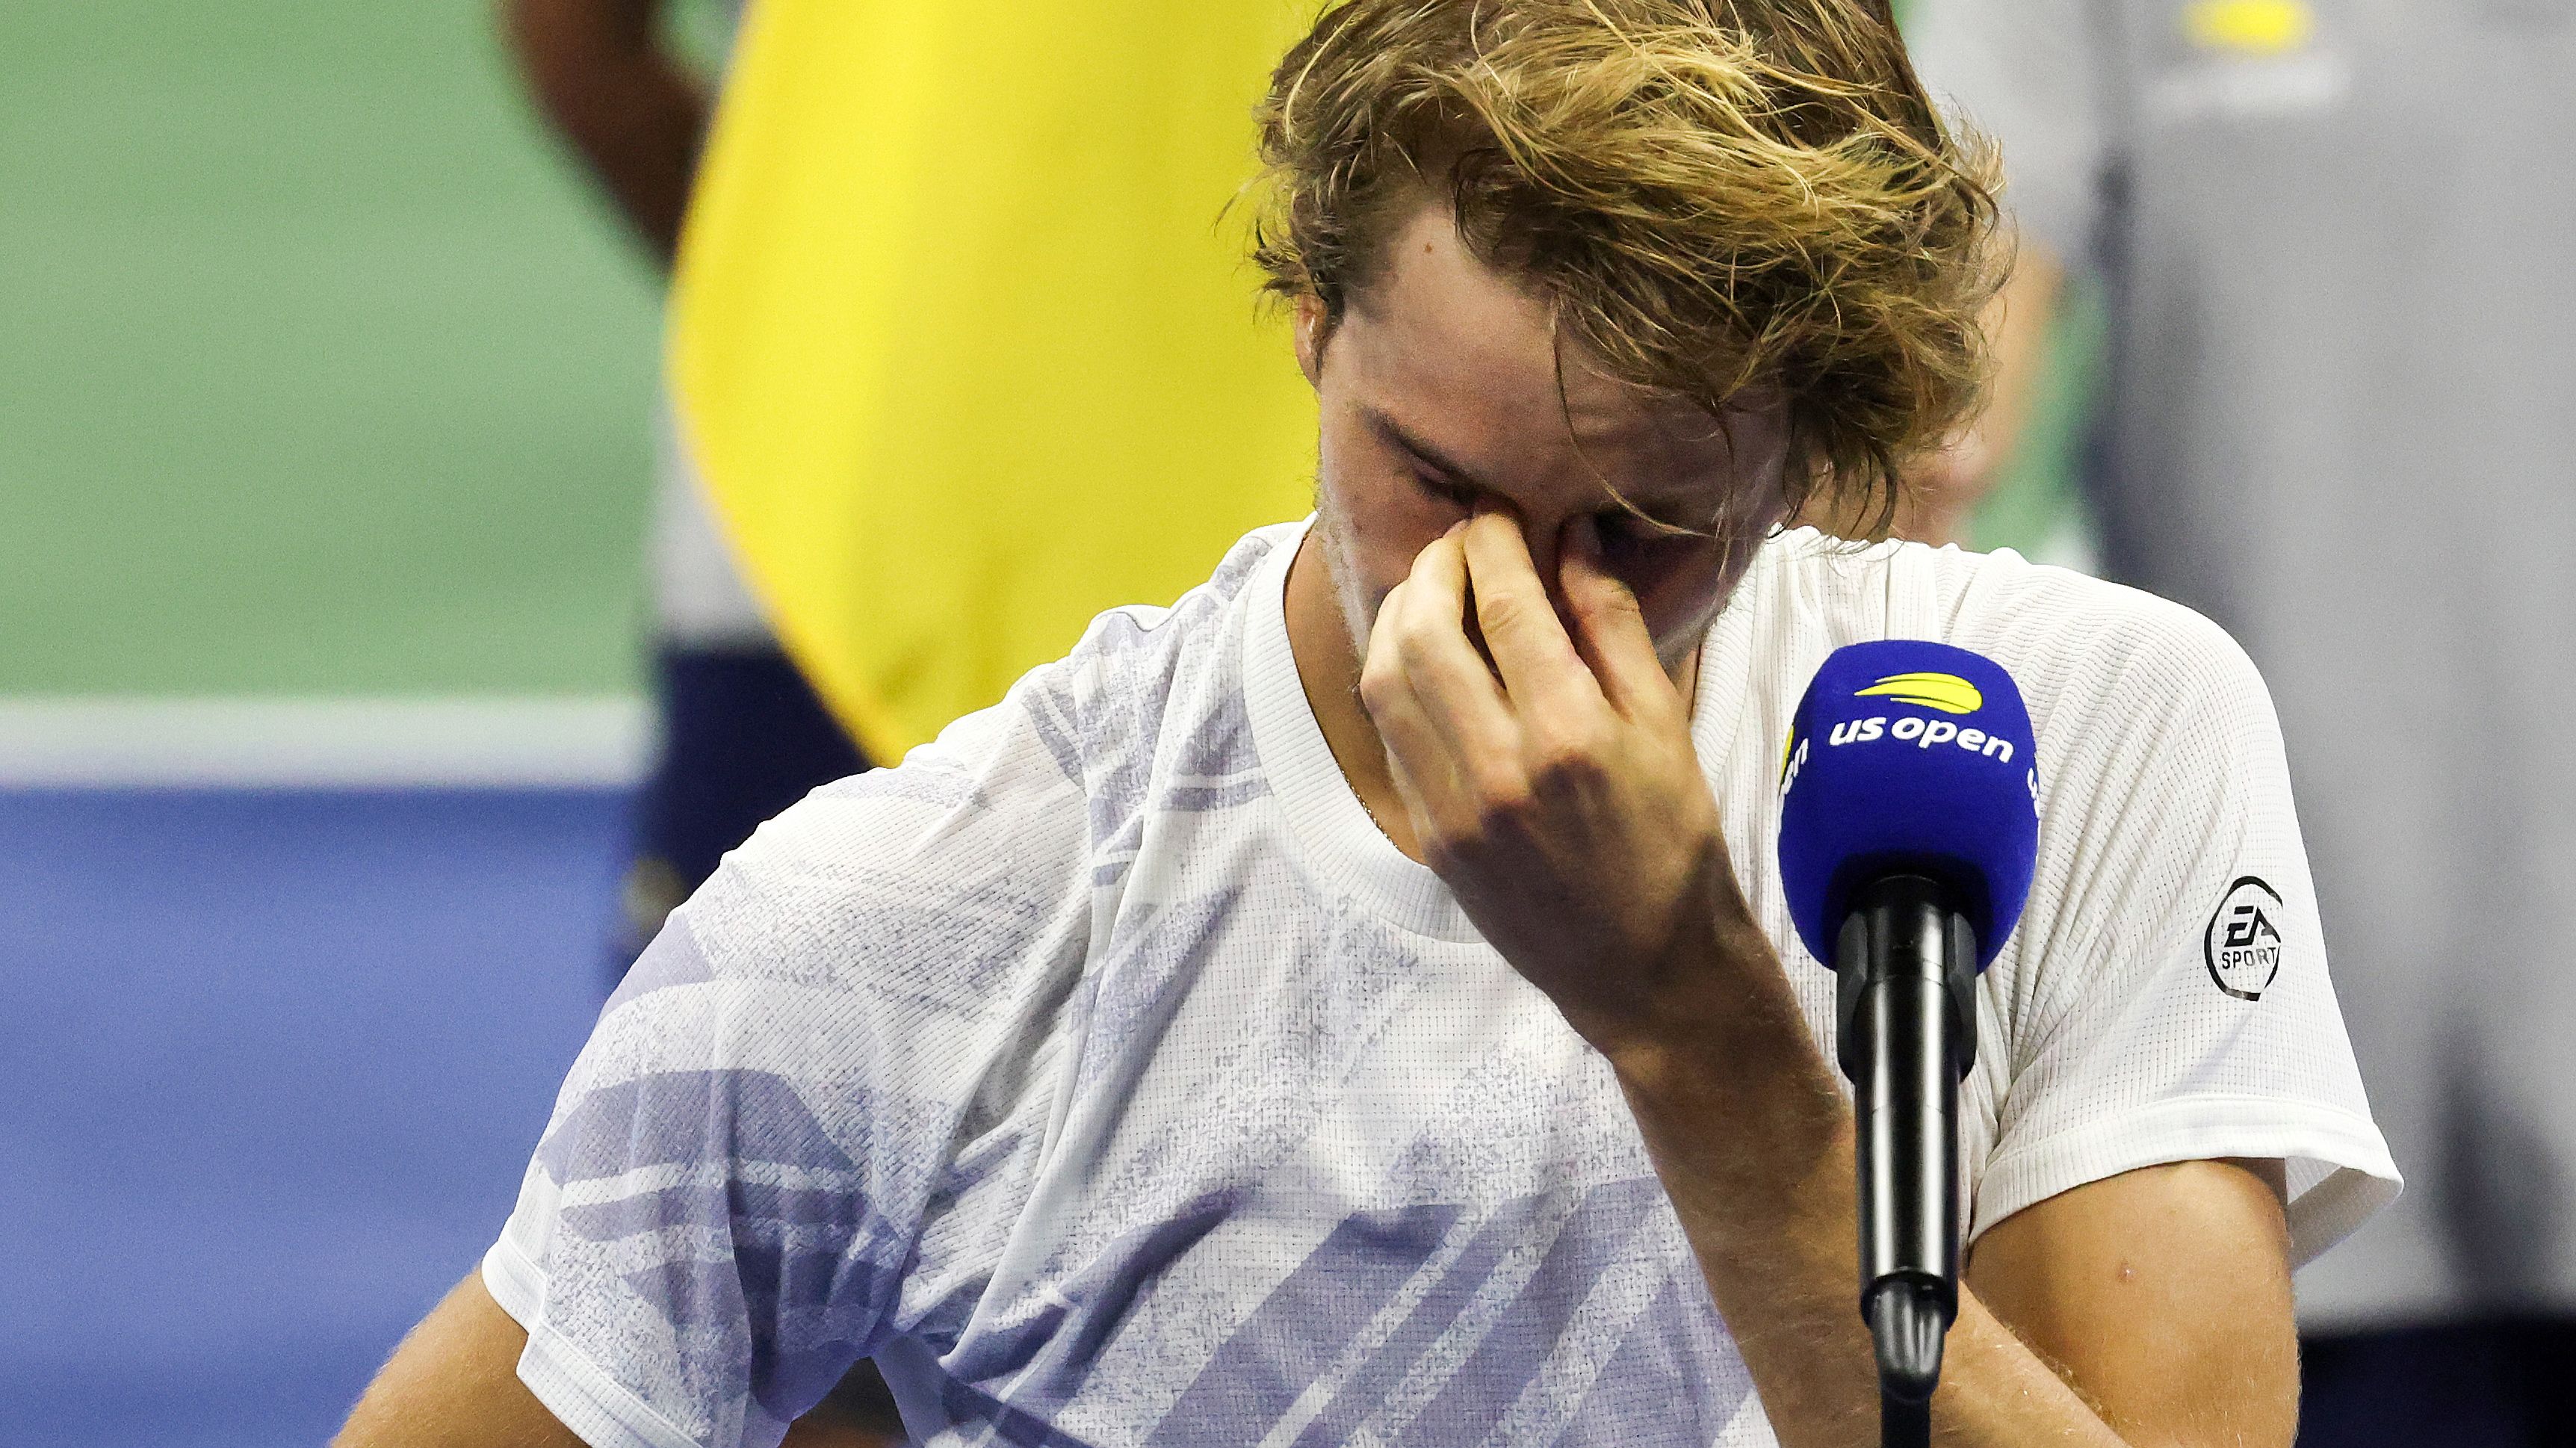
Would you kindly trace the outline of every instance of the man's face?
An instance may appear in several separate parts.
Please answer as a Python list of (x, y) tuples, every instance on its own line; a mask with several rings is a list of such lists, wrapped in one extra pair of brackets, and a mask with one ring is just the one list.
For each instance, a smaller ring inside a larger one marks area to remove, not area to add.
[[(1781, 518), (1786, 410), (1775, 404), (1733, 410), (1723, 428), (1698, 409), (1643, 393), (1602, 373), (1573, 341), (1555, 344), (1546, 305), (1467, 253), (1444, 205), (1427, 204), (1396, 232), (1373, 286), (1350, 298), (1340, 323), (1326, 336), (1319, 303), (1300, 308), (1297, 335), (1301, 363), (1318, 393), (1321, 417), (1318, 528), (1336, 595), (1357, 651), (1362, 655), (1381, 600), (1409, 571), (1417, 554), (1454, 522), (1482, 508), (1514, 515), (1552, 592), (1567, 527), (1588, 516), (1601, 528), (1603, 562), (1638, 598), (1667, 670), (1679, 670), (1763, 537)], [(1622, 508), (1605, 481), (1650, 518), (1695, 530), (1687, 534), (1661, 531)]]

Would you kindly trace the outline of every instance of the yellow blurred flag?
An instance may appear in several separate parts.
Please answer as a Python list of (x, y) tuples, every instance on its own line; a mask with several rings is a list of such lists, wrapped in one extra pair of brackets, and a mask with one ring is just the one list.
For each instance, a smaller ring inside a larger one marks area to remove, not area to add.
[(703, 164), (674, 289), (669, 363), (684, 427), (747, 576), (790, 651), (872, 758), (888, 763), (960, 714), (996, 701), (1017, 674), (1068, 649), (1094, 612), (1126, 602), (1166, 603), (1205, 577), (1231, 541), (1251, 527), (1305, 513), (1312, 488), (1313, 408), (1282, 321), (1257, 311), (1245, 215), (1224, 208), (1254, 167), (1251, 110), (1280, 54), (1310, 18), (1311, 4), (1276, 0), (1036, 0), (997, 8), (908, 0), (760, 0), (752, 7)]

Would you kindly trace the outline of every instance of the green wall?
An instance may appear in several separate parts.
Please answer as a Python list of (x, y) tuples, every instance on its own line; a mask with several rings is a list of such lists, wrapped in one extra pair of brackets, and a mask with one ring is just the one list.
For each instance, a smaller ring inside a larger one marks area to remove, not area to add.
[(593, 692), (631, 688), (656, 319), (654, 282), (524, 112), (483, 0), (33, 0), (0, 6), (0, 692)]

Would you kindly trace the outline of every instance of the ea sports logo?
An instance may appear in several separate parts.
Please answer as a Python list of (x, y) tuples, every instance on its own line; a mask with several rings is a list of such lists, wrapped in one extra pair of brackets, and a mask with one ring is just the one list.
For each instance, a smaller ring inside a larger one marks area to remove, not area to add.
[(2204, 958), (2210, 977), (2225, 994), (2245, 1001), (2257, 1001), (2279, 972), (2283, 951), (2281, 896), (2259, 877), (2245, 876), (2233, 881), (2204, 930)]

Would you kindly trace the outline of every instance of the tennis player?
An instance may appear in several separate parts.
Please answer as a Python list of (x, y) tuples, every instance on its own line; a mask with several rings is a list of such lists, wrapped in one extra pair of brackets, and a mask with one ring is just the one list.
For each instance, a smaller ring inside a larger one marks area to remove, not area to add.
[[(1978, 1065), (1964, 1091), (1971, 1253), (1934, 1424), (1946, 1445), (2289, 1445), (2297, 1408), (2290, 1272), (2394, 1192), (2329, 987), (2277, 730), (2260, 679), (2222, 632), (2176, 606), (2011, 557), (1835, 541), (1780, 525), (1804, 504), (1861, 509), (1970, 411), (1994, 266), (1986, 166), (1926, 104), (1880, 0), (1354, 0), (1330, 9), (1281, 64), (1260, 120), (1271, 195), (1258, 258), (1294, 313), (1322, 424), (1316, 516), (1253, 533), (1176, 606), (1106, 614), (1074, 651), (895, 767), (827, 787), (765, 827), (677, 914), (600, 1017), (488, 1258), (402, 1346), (345, 1430), (348, 1444), (770, 1445), (863, 1355), (882, 1367), (916, 1439), (937, 1444), (1861, 1445), (1875, 1436), (1873, 1359), (1857, 1315), (1851, 1117), (1825, 1050), (1833, 980), (1796, 943), (1773, 862), (1781, 742), (1808, 677), (1834, 646), (1884, 636), (1942, 639), (1997, 657), (2029, 698), (2044, 796), (2037, 882), (2019, 928), (1978, 986)], [(2257, 915), (2277, 950), (2213, 949)]]

